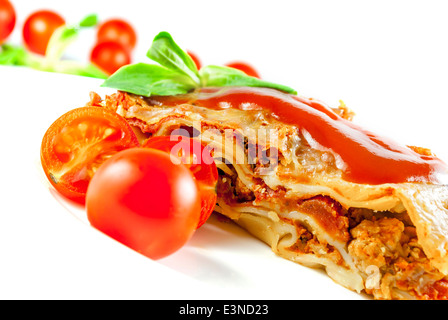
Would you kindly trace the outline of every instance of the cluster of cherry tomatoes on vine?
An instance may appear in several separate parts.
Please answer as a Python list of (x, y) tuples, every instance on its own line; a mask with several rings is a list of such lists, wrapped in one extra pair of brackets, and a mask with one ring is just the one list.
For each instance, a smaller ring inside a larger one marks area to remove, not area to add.
[[(123, 66), (132, 63), (132, 53), (135, 48), (137, 41), (137, 35), (133, 26), (125, 20), (120, 18), (114, 18), (101, 22), (96, 28), (96, 41), (90, 53), (90, 62), (108, 75), (110, 75)], [(22, 36), (25, 47), (29, 52), (44, 56), (50, 39), (55, 30), (66, 24), (65, 19), (58, 13), (51, 10), (38, 10), (29, 15), (25, 21), (22, 28)], [(10, 35), (16, 26), (16, 12), (12, 3), (8, 0), (0, 0), (0, 46)], [(240, 70), (251, 76), (261, 78), (256, 69), (244, 62), (235, 61), (224, 65), (235, 68)], [(201, 68), (201, 61), (195, 53), (188, 51), (199, 69)]]
[[(136, 45), (137, 38), (136, 33), (132, 25), (123, 19), (116, 18), (104, 21), (97, 26), (96, 35), (96, 41), (90, 53), (90, 62), (106, 73), (110, 75), (122, 66), (131, 63), (132, 57), (132, 52)], [(22, 27), (22, 37), (25, 48), (30, 52), (44, 56), (51, 37), (56, 29), (66, 24), (65, 19), (57, 12), (50, 10), (38, 10), (29, 15), (26, 19)], [(0, 44), (4, 42), (11, 34), (16, 26), (16, 12), (12, 3), (8, 0), (0, 0)]]

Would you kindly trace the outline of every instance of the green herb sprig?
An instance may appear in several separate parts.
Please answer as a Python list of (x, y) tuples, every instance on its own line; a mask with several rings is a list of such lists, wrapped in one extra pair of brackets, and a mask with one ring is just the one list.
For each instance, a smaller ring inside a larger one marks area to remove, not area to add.
[(211, 65), (205, 66), (198, 70), (192, 58), (183, 50), (179, 47), (168, 32), (160, 32), (154, 39), (152, 44), (147, 53), (147, 57), (159, 64), (136, 63), (128, 65), (121, 68), (104, 81), (102, 86), (144, 96), (159, 95), (171, 95), (184, 94), (194, 89), (204, 87), (244, 86), (257, 87), (264, 87), (271, 88), (293, 94), (298, 94), (295, 90), (290, 87), (266, 81), (246, 75), (243, 71), (228, 67)]

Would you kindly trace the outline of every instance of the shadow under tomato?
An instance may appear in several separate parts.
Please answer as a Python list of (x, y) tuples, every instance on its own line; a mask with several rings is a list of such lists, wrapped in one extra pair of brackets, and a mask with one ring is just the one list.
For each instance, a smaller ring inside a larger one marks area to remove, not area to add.
[(195, 279), (202, 281), (221, 287), (235, 287), (235, 283), (239, 288), (248, 288), (256, 286), (258, 282), (256, 278), (248, 277), (245, 268), (242, 268), (241, 260), (252, 259), (276, 258), (269, 246), (254, 237), (233, 222), (224, 218), (218, 214), (214, 213), (203, 226), (199, 228), (187, 244), (178, 251), (171, 255), (157, 261), (162, 264)]
[(187, 276), (200, 281), (223, 288), (234, 287), (236, 283), (243, 288), (246, 287), (252, 287), (254, 283), (230, 264), (209, 254), (207, 250), (202, 251), (188, 245), (172, 255), (158, 261), (165, 266), (175, 270)]
[(64, 197), (57, 191), (51, 186), (48, 186), (49, 190), (52, 195), (61, 205), (63, 207), (71, 214), (78, 219), (90, 225), (88, 221), (84, 206), (76, 202), (71, 200)]

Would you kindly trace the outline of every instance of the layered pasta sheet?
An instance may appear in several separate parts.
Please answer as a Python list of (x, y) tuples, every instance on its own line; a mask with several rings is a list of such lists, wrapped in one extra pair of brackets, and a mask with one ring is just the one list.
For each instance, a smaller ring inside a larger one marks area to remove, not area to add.
[[(103, 99), (92, 93), (90, 104), (115, 110), (137, 129), (143, 139), (153, 136), (176, 134), (192, 136), (210, 147), (220, 173), (216, 211), (231, 219), (271, 247), (279, 256), (310, 267), (323, 268), (333, 280), (351, 290), (368, 293), (377, 299), (448, 299), (448, 190), (447, 186), (424, 183), (412, 183), (369, 185), (344, 181), (341, 168), (344, 164), (334, 153), (319, 146), (307, 132), (294, 126), (284, 124), (263, 110), (249, 105), (244, 109), (226, 108), (212, 109), (185, 103), (167, 106), (136, 95), (119, 92)], [(352, 115), (344, 106), (332, 110), (348, 120)]]

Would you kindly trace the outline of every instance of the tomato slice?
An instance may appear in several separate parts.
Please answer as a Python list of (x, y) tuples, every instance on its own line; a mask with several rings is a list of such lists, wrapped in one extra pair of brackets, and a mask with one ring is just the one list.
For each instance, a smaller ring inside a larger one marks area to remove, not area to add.
[(44, 136), (41, 147), (41, 160), (44, 171), (50, 182), (62, 195), (84, 205), (86, 192), (91, 179), (98, 167), (106, 160), (119, 151), (132, 147), (139, 146), (138, 140), (133, 130), (123, 117), (112, 111), (99, 107), (84, 107), (69, 111), (54, 122), (47, 131)]
[(172, 161), (177, 164), (181, 163), (187, 166), (193, 174), (196, 180), (200, 194), (201, 200), (201, 214), (197, 228), (201, 227), (211, 215), (215, 207), (217, 198), (217, 191), (218, 173), (216, 165), (210, 153), (210, 149), (206, 146), (202, 145), (201, 142), (195, 139), (177, 135), (161, 136), (149, 138), (143, 145), (143, 147), (156, 149), (170, 153)]

